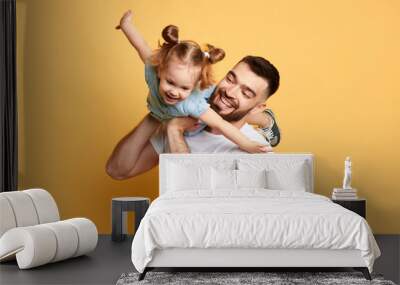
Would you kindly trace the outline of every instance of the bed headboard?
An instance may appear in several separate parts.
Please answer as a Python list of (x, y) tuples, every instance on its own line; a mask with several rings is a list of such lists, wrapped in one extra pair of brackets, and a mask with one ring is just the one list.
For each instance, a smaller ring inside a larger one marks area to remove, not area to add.
[(245, 153), (241, 154), (235, 153), (219, 153), (217, 154), (160, 154), (159, 163), (159, 194), (162, 195), (168, 191), (169, 179), (173, 179), (167, 171), (172, 171), (170, 167), (179, 164), (189, 167), (194, 166), (210, 166), (228, 169), (240, 169), (240, 165), (244, 165), (254, 163), (260, 163), (268, 165), (282, 164), (304, 163), (306, 186), (306, 192), (314, 192), (314, 175), (313, 154), (309, 153), (278, 153), (256, 154), (251, 154)]

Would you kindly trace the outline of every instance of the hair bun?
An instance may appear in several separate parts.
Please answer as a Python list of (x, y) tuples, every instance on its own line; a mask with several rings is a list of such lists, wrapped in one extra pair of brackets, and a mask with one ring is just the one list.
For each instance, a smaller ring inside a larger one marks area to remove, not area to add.
[(225, 58), (225, 53), (223, 49), (219, 48), (217, 48), (209, 44), (207, 45), (209, 56), (210, 54), (209, 59), (210, 63), (212, 64), (216, 63), (220, 61)]
[(163, 39), (169, 44), (177, 44), (179, 41), (179, 30), (177, 26), (173, 25), (168, 25), (163, 29), (162, 34)]

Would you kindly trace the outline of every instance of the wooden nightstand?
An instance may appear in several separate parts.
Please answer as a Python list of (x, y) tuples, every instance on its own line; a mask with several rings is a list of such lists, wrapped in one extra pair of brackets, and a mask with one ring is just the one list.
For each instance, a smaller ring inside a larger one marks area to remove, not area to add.
[(354, 212), (358, 214), (364, 218), (366, 218), (366, 199), (362, 198), (357, 198), (359, 199), (347, 200), (340, 200), (332, 199), (333, 202), (338, 204), (345, 208)]

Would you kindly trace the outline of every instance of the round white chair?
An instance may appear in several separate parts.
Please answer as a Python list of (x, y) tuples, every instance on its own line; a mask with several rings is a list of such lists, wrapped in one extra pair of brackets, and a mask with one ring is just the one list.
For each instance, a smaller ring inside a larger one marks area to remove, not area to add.
[(40, 189), (28, 189), (30, 190), (7, 192), (0, 193), (0, 262), (16, 259), (20, 269), (26, 269), (83, 255), (95, 249), (98, 239), (98, 234), (97, 229), (94, 223), (88, 219), (84, 218), (76, 218), (60, 221), (58, 208), (52, 196), (46, 190)]

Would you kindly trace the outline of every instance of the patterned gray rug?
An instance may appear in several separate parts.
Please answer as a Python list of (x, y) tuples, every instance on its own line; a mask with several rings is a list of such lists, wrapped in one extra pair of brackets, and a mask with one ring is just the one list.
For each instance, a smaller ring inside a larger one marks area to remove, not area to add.
[(360, 272), (148, 272), (144, 280), (138, 281), (139, 273), (123, 273), (115, 285), (154, 284), (160, 285), (169, 284), (173, 285), (200, 284), (211, 284), (215, 285), (220, 284), (224, 285), (243, 284), (293, 285), (302, 284), (326, 284), (330, 285), (363, 284), (396, 285), (392, 281), (384, 280), (382, 276), (372, 274), (373, 281), (366, 280)]

